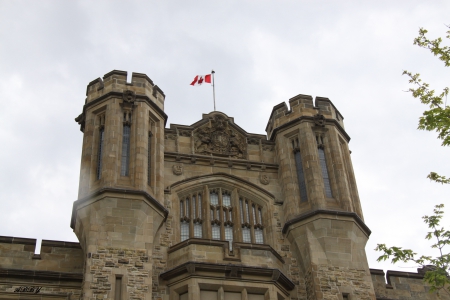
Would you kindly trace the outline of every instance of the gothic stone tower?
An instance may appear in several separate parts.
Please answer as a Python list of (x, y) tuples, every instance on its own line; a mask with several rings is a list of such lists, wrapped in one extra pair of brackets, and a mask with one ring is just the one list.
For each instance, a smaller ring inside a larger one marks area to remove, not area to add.
[(126, 71), (113, 71), (89, 83), (83, 112), (77, 119), (84, 134), (78, 199), (74, 204), (71, 225), (78, 237), (86, 258), (82, 288), (82, 299), (229, 300), (334, 299), (376, 299), (364, 250), (370, 231), (364, 223), (348, 147), (349, 137), (345, 131), (342, 116), (329, 99), (317, 97), (314, 104), (311, 96), (299, 95), (289, 100), (289, 108), (283, 103), (275, 106), (270, 116), (265, 135), (249, 133), (237, 125), (232, 117), (216, 111), (204, 115), (193, 125), (172, 124), (165, 129), (164, 94), (145, 74), (133, 73), (131, 83), (126, 82)]

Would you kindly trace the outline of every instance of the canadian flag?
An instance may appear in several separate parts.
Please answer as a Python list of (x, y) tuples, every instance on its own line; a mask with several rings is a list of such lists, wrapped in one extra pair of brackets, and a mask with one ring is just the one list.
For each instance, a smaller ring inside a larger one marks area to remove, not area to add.
[(211, 83), (211, 74), (208, 74), (203, 76), (201, 75), (196, 75), (194, 79), (190, 85), (194, 86), (196, 85), (200, 85), (204, 82), (207, 83)]

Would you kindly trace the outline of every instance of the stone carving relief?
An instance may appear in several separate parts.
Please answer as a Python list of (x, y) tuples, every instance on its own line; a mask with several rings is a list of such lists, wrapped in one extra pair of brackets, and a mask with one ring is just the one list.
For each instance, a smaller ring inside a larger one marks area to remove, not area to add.
[(183, 171), (183, 165), (179, 164), (175, 164), (174, 166), (173, 164), (172, 170), (174, 175), (178, 175), (176, 176), (182, 175)]
[(217, 114), (210, 123), (196, 130), (194, 137), (195, 144), (194, 147), (196, 153), (208, 155), (215, 155), (226, 156), (234, 158), (245, 158), (247, 147), (245, 137), (241, 136), (238, 132), (230, 127), (227, 120), (223, 117)]
[(316, 126), (319, 126), (324, 127), (325, 125), (325, 119), (324, 115), (320, 114), (316, 114), (315, 116), (314, 114), (314, 122)]
[(261, 173), (260, 176), (260, 180), (261, 184), (266, 185), (268, 185), (270, 181), (269, 176), (266, 174)]
[(124, 90), (123, 97), (123, 101), (126, 102), (130, 103), (134, 103), (134, 102), (136, 98), (136, 96), (134, 92), (130, 90), (126, 90), (125, 92)]

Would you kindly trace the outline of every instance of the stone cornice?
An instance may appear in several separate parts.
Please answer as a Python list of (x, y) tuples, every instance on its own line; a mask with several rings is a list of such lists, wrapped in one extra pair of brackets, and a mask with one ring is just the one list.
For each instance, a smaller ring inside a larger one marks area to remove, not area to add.
[(164, 214), (164, 217), (167, 217), (168, 211), (165, 207), (149, 194), (144, 191), (138, 190), (123, 189), (115, 188), (103, 188), (83, 198), (74, 201), (73, 205), (71, 223), (70, 225), (73, 230), (75, 228), (75, 224), (77, 207), (81, 204), (95, 197), (104, 193), (115, 193), (135, 195), (143, 196), (151, 205), (155, 206), (158, 210)]
[(363, 230), (367, 236), (370, 236), (371, 232), (371, 231), (367, 226), (357, 214), (353, 212), (338, 211), (328, 210), (322, 210), (318, 209), (320, 210), (316, 210), (302, 214), (287, 221), (284, 225), (282, 231), (283, 234), (286, 234), (287, 231), (290, 226), (294, 224), (320, 214), (332, 216), (342, 216), (349, 217), (353, 218), (356, 222)]
[(76, 281), (81, 283), (83, 279), (83, 273), (76, 273), (56, 272), (50, 271), (30, 270), (14, 269), (10, 269), (0, 268), (0, 277), (16, 278), (25, 279), (28, 281), (31, 279), (36, 280), (41, 280), (64, 281)]
[[(276, 136), (278, 133), (278, 131), (285, 129), (295, 124), (296, 123), (304, 121), (310, 121), (312, 124), (314, 121), (314, 117), (310, 116), (302, 116), (295, 119), (281, 125), (273, 129), (271, 133), (270, 134), (269, 140), (274, 141), (275, 141)], [(325, 125), (332, 125), (336, 126), (337, 130), (341, 133), (348, 143), (350, 140), (350, 136), (346, 133), (344, 129), (339, 123), (339, 122), (333, 119), (325, 119)]]
[(163, 280), (169, 280), (179, 275), (186, 274), (195, 275), (197, 271), (204, 271), (224, 274), (223, 279), (240, 279), (242, 275), (247, 275), (269, 277), (268, 281), (278, 285), (289, 291), (294, 290), (295, 284), (278, 269), (267, 268), (247, 266), (234, 264), (220, 264), (196, 262), (187, 262), (165, 272), (161, 273), (160, 276)]

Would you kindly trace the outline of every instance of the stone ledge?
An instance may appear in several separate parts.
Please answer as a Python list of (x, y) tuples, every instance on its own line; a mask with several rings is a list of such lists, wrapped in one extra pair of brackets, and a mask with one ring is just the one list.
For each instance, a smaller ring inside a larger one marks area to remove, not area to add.
[(82, 282), (83, 278), (83, 273), (68, 273), (64, 272), (42, 271), (27, 270), (15, 269), (8, 269), (0, 268), (0, 277), (8, 277), (21, 278), (29, 280), (30, 279), (37, 280), (41, 279), (52, 280), (69, 281), (73, 281)]
[(67, 248), (72, 248), (81, 249), (81, 247), (80, 243), (74, 242), (59, 241), (51, 240), (42, 240), (41, 247), (44, 246), (50, 247)]
[(16, 237), (4, 236), (0, 236), (0, 243), (14, 244), (33, 245), (34, 245), (35, 247), (37, 239), (24, 238)]
[(294, 289), (295, 285), (292, 281), (279, 270), (269, 268), (255, 267), (239, 265), (231, 265), (194, 262), (188, 262), (160, 274), (160, 277), (164, 280), (169, 280), (177, 276), (187, 273), (191, 275), (195, 275), (197, 271), (204, 271), (217, 273), (221, 273), (224, 275), (224, 279), (232, 278), (239, 279), (243, 275), (261, 276), (270, 278), (269, 281), (279, 284), (285, 289), (290, 291)]
[(352, 212), (341, 211), (323, 210), (319, 209), (314, 211), (305, 213), (301, 215), (287, 221), (283, 227), (282, 232), (285, 235), (287, 231), (290, 226), (301, 221), (314, 216), (320, 214), (335, 216), (343, 216), (352, 217), (369, 237), (371, 233), (371, 231), (367, 226), (356, 213)]

